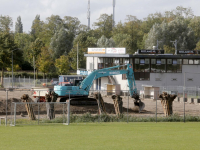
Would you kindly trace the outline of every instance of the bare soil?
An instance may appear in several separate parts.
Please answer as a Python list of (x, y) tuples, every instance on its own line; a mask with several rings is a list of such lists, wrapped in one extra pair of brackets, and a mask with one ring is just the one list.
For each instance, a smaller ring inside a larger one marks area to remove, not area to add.
[[(142, 103), (143, 101), (145, 105), (144, 111), (143, 109), (139, 114), (138, 109), (138, 108), (134, 106), (133, 99), (130, 99), (132, 98), (125, 96), (127, 97), (122, 97), (123, 99), (123, 113), (127, 113), (135, 116), (139, 116), (143, 117), (148, 116), (153, 116), (157, 113), (158, 116), (164, 116), (164, 114), (162, 106), (160, 100), (155, 101), (157, 100), (147, 99), (142, 99)], [(21, 97), (24, 93), (29, 95), (31, 99), (35, 99), (31, 96), (31, 91), (17, 90), (19, 91), (14, 91), (8, 92), (8, 96), (7, 95), (5, 91), (0, 91), (0, 115), (2, 116), (6, 114), (6, 102), (8, 107), (7, 112), (9, 116), (13, 111), (14, 109), (12, 102), (22, 102)], [(198, 104), (182, 103), (175, 101), (173, 103), (173, 113), (175, 113), (179, 115), (184, 115), (184, 109), (186, 115), (199, 116), (200, 116), (200, 105)], [(98, 112), (98, 107), (97, 105), (95, 106), (70, 106), (70, 109), (73, 114), (82, 114), (88, 112), (92, 113), (93, 114), (97, 114)], [(104, 102), (105, 102), (106, 112), (109, 114), (115, 114), (115, 111), (113, 103), (111, 96), (103, 96)], [(17, 113), (18, 115), (23, 114), (27, 115), (26, 110), (24, 105), (21, 105), (21, 106), (17, 108)], [(62, 110), (63, 105), (57, 105), (59, 106), (55, 106), (57, 113), (62, 113), (63, 109)], [(46, 109), (45, 104), (41, 105), (40, 106), (40, 113), (46, 113)], [(34, 110), (38, 111), (38, 105), (33, 104)], [(8, 101), (6, 101), (7, 97), (8, 97)], [(157, 111), (156, 109), (157, 106)]]

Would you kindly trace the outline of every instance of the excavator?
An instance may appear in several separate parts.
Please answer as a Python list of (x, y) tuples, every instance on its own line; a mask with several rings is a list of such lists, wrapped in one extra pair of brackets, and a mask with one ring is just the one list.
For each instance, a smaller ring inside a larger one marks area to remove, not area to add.
[[(96, 70), (91, 73), (83, 80), (74, 80), (69, 82), (72, 84), (68, 85), (60, 85), (54, 86), (54, 92), (57, 93), (60, 98), (60, 102), (64, 102), (68, 99), (70, 99), (70, 104), (73, 105), (83, 105), (85, 104), (90, 105), (97, 104), (96, 99), (89, 97), (89, 92), (94, 80), (95, 80), (101, 77), (116, 75), (122, 74), (126, 74), (127, 79), (128, 83), (129, 91), (131, 98), (134, 98), (134, 102), (135, 106), (138, 106), (140, 111), (144, 109), (145, 105), (140, 99), (137, 90), (134, 76), (134, 72), (131, 64), (127, 64), (125, 65), (119, 65), (107, 68)], [(125, 69), (120, 69), (122, 68), (127, 68)]]

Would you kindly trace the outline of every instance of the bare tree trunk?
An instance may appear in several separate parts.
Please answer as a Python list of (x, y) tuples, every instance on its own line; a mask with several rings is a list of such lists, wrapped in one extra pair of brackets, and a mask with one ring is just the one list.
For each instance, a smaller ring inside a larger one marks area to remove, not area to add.
[(58, 97), (58, 96), (55, 92), (51, 92), (53, 93), (47, 94), (45, 95), (45, 99), (47, 103), (46, 102), (47, 114), (47, 118), (51, 120), (55, 118), (55, 116), (54, 103), (50, 103), (52, 102), (56, 102), (56, 101)]

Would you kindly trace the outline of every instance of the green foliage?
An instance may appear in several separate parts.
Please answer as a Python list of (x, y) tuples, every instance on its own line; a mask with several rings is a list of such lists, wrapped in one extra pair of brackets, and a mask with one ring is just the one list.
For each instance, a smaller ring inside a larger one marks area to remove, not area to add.
[(51, 48), (53, 53), (52, 55), (54, 59), (57, 59), (58, 58), (65, 53), (66, 54), (68, 54), (72, 47), (72, 41), (70, 41), (69, 33), (66, 31), (64, 27), (62, 27), (59, 31), (58, 33), (55, 33), (51, 40), (50, 48)]
[(38, 58), (37, 65), (38, 70), (44, 73), (44, 79), (45, 77), (45, 73), (48, 73), (53, 64), (53, 61), (47, 47), (43, 47), (41, 50), (41, 52)]
[(152, 49), (153, 47), (153, 46), (157, 45), (157, 40), (162, 41), (159, 45), (159, 47), (163, 48), (164, 45), (169, 46), (173, 45), (172, 44), (171, 41), (173, 41), (177, 40), (177, 48), (180, 49), (194, 49), (195, 47), (194, 33), (191, 28), (188, 27), (186, 22), (183, 19), (177, 18), (176, 19), (168, 23), (165, 21), (162, 22), (162, 24), (154, 24), (152, 28), (148, 34), (147, 38), (145, 42), (145, 47), (148, 49)]
[(11, 17), (7, 16), (2, 16), (1, 14), (0, 19), (0, 32), (8, 32), (6, 33), (10, 32), (10, 30), (13, 24), (12, 19)]
[(57, 69), (59, 74), (63, 75), (64, 74), (68, 74), (69, 72), (70, 63), (68, 59), (68, 56), (64, 55), (63, 54), (60, 58), (56, 59), (55, 66)]
[(93, 26), (96, 26), (97, 28), (96, 30), (101, 34), (99, 35), (103, 35), (107, 37), (107, 38), (111, 38), (112, 34), (112, 15), (105, 14), (101, 14), (99, 18), (98, 19), (97, 18), (98, 22), (94, 22)]
[(21, 21), (21, 17), (20, 16), (17, 18), (17, 22), (15, 24), (15, 33), (23, 33), (23, 25)]
[(43, 30), (43, 23), (44, 22), (40, 21), (40, 15), (36, 15), (35, 19), (33, 21), (31, 28), (31, 33), (29, 34), (31, 34), (33, 38), (33, 42), (34, 41), (38, 38), (39, 38), (39, 37)]
[(100, 39), (98, 39), (97, 43), (97, 47), (114, 47), (115, 45), (115, 43), (113, 39), (112, 38), (108, 39), (103, 35), (102, 35)]

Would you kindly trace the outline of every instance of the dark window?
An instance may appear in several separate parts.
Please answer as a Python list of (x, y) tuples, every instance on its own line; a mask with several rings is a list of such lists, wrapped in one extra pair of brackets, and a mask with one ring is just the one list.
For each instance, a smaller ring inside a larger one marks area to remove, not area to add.
[(165, 72), (166, 63), (165, 59), (151, 59), (151, 72), (162, 73), (160, 72)]

